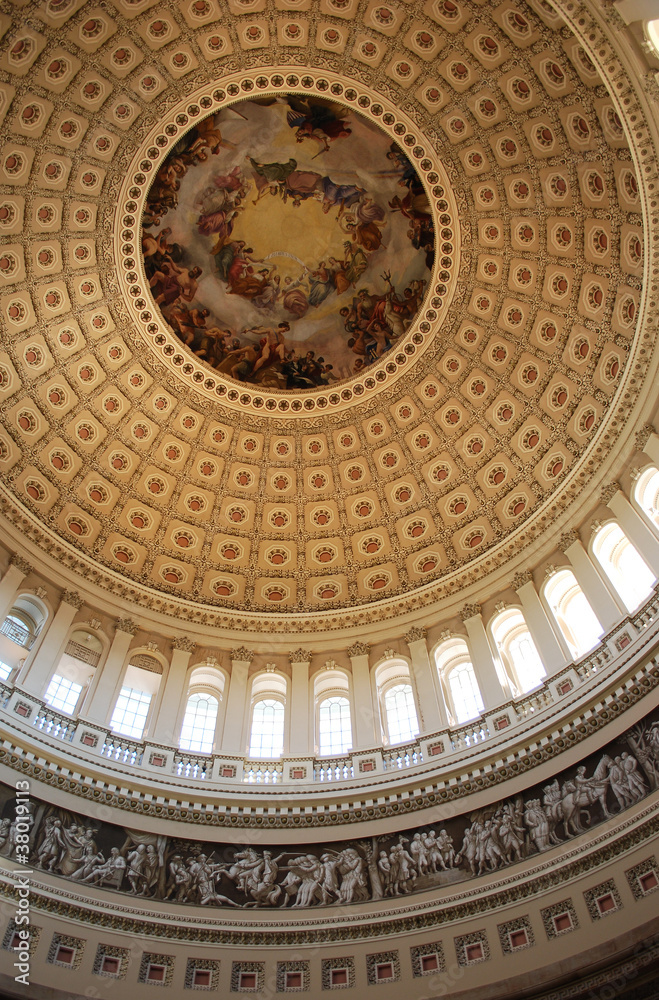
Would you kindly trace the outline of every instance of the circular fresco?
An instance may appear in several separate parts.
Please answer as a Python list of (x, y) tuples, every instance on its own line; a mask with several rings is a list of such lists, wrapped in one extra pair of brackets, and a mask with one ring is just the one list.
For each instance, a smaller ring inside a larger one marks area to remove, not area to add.
[(192, 353), (216, 370), (240, 382), (281, 390), (296, 390), (333, 385), (363, 371), (396, 344), (410, 326), (422, 302), (433, 265), (434, 241), (430, 204), (416, 170), (403, 151), (374, 125), (352, 109), (325, 100), (288, 95), (238, 103), (202, 120), (181, 139), (162, 164), (146, 199), (142, 234), (143, 260), (153, 299), (172, 330)]

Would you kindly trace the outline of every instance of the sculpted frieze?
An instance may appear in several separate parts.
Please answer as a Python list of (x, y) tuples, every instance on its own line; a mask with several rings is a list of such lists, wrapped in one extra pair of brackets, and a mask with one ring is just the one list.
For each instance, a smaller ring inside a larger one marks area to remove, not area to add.
[[(555, 776), (553, 780), (464, 815), (453, 816), (450, 808), (432, 824), (348, 840), (309, 844), (300, 839), (287, 846), (267, 847), (178, 838), (122, 828), (31, 798), (29, 818), (19, 817), (30, 826), (30, 863), (34, 869), (70, 880), (83, 892), (85, 886), (101, 887), (142, 899), (171, 900), (181, 904), (238, 908), (302, 908), (335, 906), (411, 895), (487, 875), (528, 860), (569, 841), (636, 805), (659, 788), (659, 708), (601, 750)], [(4, 785), (0, 787), (0, 857), (17, 858), (19, 819), (16, 815), (14, 789)]]

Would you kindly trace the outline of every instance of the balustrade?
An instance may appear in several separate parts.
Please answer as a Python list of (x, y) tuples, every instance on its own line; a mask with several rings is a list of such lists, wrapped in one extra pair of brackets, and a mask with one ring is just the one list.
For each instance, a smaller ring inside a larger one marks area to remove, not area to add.
[(0, 625), (0, 633), (19, 645), (29, 650), (34, 643), (35, 637), (27, 627), (9, 618), (6, 618)]
[[(396, 773), (417, 768), (423, 773), (435, 762), (423, 752), (429, 740), (441, 741), (451, 755), (477, 750), (481, 746), (490, 755), (500, 743), (509, 745), (517, 726), (527, 725), (530, 715), (558, 720), (561, 716), (561, 697), (558, 690), (563, 673), (557, 673), (533, 692), (498, 707), (497, 712), (508, 713), (511, 725), (497, 730), (489, 725), (490, 717), (480, 716), (459, 727), (424, 736), (405, 744), (373, 749), (373, 754), (381, 755), (383, 771), (392, 779)], [(364, 777), (354, 764), (352, 754), (311, 759), (305, 776), (291, 781), (288, 776), (300, 756), (270, 760), (254, 760), (238, 755), (198, 754), (160, 743), (161, 750), (173, 756), (168, 778), (172, 783), (198, 781), (217, 787), (213, 773), (230, 782), (232, 770), (238, 782), (255, 785), (282, 785), (284, 781), (301, 790), (306, 786), (347, 782), (359, 783)], [(659, 594), (655, 593), (644, 607), (618, 624), (602, 641), (600, 645), (580, 661), (565, 668), (575, 680), (575, 672), (586, 691), (596, 691), (592, 684), (607, 682), (624, 666), (626, 671), (633, 670), (634, 657), (646, 646), (649, 634), (659, 633)], [(41, 747), (49, 743), (86, 746), (85, 733), (90, 723), (58, 713), (41, 700), (8, 682), (0, 680), (0, 712), (5, 711), (5, 731), (24, 717)], [(128, 739), (93, 722), (102, 742), (99, 756), (109, 762), (138, 769), (148, 764), (146, 743)], [(565, 702), (568, 712), (579, 694), (578, 688)], [(33, 709), (27, 716), (15, 706), (26, 708), (26, 701)], [(451, 757), (444, 755), (441, 760), (452, 767)], [(369, 764), (368, 771), (378, 766)]]
[(144, 753), (144, 745), (139, 743), (134, 742), (112, 734), (107, 734), (101, 751), (101, 755), (114, 761), (125, 764), (137, 767), (141, 766)]
[(204, 780), (211, 776), (213, 765), (213, 758), (190, 754), (185, 754), (177, 752), (174, 756), (173, 773), (180, 777), (191, 778), (197, 780)]
[(245, 764), (244, 776), (243, 780), (248, 783), (263, 784), (271, 784), (280, 783), (283, 779), (283, 763), (279, 761), (260, 762), (248, 761)]
[(410, 767), (423, 763), (423, 755), (420, 747), (417, 743), (396, 747), (392, 747), (383, 749), (383, 762), (385, 770), (392, 770)]
[(327, 782), (348, 780), (354, 777), (354, 768), (350, 758), (333, 758), (329, 759), (315, 760), (313, 771), (313, 780), (316, 782)]
[(62, 715), (56, 712), (44, 705), (43, 704), (34, 717), (33, 724), (35, 728), (52, 737), (69, 742), (71, 742), (75, 733), (77, 726), (76, 721), (68, 717)]

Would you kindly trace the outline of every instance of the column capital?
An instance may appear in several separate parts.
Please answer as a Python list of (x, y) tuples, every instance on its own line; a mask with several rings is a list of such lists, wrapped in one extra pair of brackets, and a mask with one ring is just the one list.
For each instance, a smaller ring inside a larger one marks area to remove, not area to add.
[(564, 552), (573, 544), (580, 541), (580, 537), (578, 533), (575, 529), (570, 529), (562, 534), (561, 534), (558, 545), (559, 549)]
[(137, 624), (131, 618), (120, 618), (115, 623), (115, 631), (121, 631), (134, 636), (138, 630)]
[(405, 639), (408, 644), (414, 642), (421, 640), (425, 640), (427, 635), (427, 631), (424, 627), (414, 626), (405, 634)]
[(460, 616), (463, 621), (465, 621), (473, 617), (480, 615), (482, 611), (481, 605), (477, 603), (466, 603), (460, 611)]
[(291, 664), (296, 663), (310, 663), (312, 656), (312, 652), (301, 648), (297, 648), (299, 649), (289, 652), (289, 661)]
[(23, 557), (16, 553), (10, 558), (10, 565), (18, 569), (24, 576), (28, 576), (33, 571), (34, 567)]
[(230, 655), (232, 661), (251, 663), (255, 655), (254, 651), (243, 646), (236, 649), (231, 650)]
[(84, 603), (84, 599), (75, 591), (69, 590), (65, 590), (61, 597), (61, 601), (79, 610)]
[(646, 422), (636, 434), (635, 441), (637, 450), (643, 451), (650, 438), (655, 432), (654, 426)]
[(182, 637), (177, 637), (172, 640), (172, 645), (174, 650), (181, 650), (186, 652), (193, 653), (197, 646), (195, 642), (186, 636), (180, 636)]
[(601, 490), (601, 502), (606, 505), (615, 496), (617, 492), (621, 491), (621, 486), (617, 481), (613, 481), (604, 485)]
[(512, 586), (515, 591), (517, 591), (527, 584), (533, 582), (533, 575), (531, 570), (524, 570), (515, 574), (512, 581)]
[(368, 655), (370, 651), (370, 644), (358, 641), (348, 648), (348, 654), (350, 658), (363, 655)]

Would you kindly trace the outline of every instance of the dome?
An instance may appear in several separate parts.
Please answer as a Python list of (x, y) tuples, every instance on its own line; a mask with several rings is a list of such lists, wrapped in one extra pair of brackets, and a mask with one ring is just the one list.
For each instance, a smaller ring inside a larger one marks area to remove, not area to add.
[[(31, 865), (32, 937), (22, 939), (17, 915), (7, 919), (3, 953), (27, 947), (31, 996), (93, 995), (129, 982), (137, 997), (153, 986), (271, 994), (381, 985), (393, 995), (548, 996), (574, 979), (577, 997), (624, 970), (641, 990), (655, 959), (650, 896), (659, 880), (650, 840), (658, 779), (655, 642), (659, 541), (659, 438), (656, 431), (658, 61), (645, 7), (624, 3), (454, 0), (357, 4), (356, 0), (188, 0), (167, 7), (145, 0), (15, 0), (0, 17), (0, 314), (0, 448), (2, 755), (0, 833), (4, 894), (10, 901), (21, 862)], [(25, 996), (7, 964), (0, 988)], [(629, 930), (600, 918), (624, 908)]]

